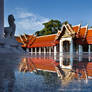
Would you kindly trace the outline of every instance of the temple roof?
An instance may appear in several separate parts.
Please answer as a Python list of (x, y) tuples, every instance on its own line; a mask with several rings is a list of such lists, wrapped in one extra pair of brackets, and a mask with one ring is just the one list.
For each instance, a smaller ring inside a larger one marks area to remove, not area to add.
[(84, 38), (87, 28), (86, 26), (81, 28), (80, 27), (79, 36), (80, 38)]
[(92, 29), (88, 29), (87, 35), (86, 38), (88, 44), (92, 44)]
[[(55, 40), (55, 38), (57, 35), (55, 33), (54, 35), (50, 35), (37, 37), (34, 39), (29, 41), (29, 43), (28, 47), (32, 47), (30, 48), (35, 47), (46, 47), (53, 46), (59, 43), (58, 42), (58, 41)], [(33, 44), (32, 43), (31, 45), (32, 41), (34, 41)]]
[(80, 28), (80, 25), (75, 25), (77, 26), (73, 26), (72, 29), (77, 33)]
[[(69, 35), (74, 37), (77, 38), (77, 42), (80, 44), (92, 44), (92, 29), (88, 29), (88, 26), (81, 27), (81, 25), (80, 24), (75, 26), (70, 26), (68, 23), (67, 25), (63, 25), (61, 29), (61, 30), (58, 31), (57, 34), (53, 34), (49, 35), (41, 36), (38, 37), (33, 35), (29, 35), (25, 34), (18, 37), (16, 37), (16, 40), (19, 42), (25, 44), (21, 46), (24, 47), (29, 47), (27, 48), (39, 47), (44, 47), (55, 46), (56, 44), (60, 44), (59, 43), (60, 38), (62, 38), (64, 32), (62, 31), (66, 29)], [(66, 37), (68, 36), (63, 36)]]

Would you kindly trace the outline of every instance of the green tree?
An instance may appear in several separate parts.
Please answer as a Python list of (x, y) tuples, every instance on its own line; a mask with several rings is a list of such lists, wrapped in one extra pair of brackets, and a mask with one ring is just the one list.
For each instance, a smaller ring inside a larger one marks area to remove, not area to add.
[(35, 35), (39, 36), (43, 35), (47, 35), (57, 33), (57, 32), (61, 27), (62, 25), (60, 21), (58, 20), (50, 20), (49, 22), (43, 23), (44, 27), (42, 30), (35, 32)]
[[(69, 24), (68, 21), (66, 21), (62, 23), (58, 20), (50, 20), (49, 22), (43, 23), (44, 27), (42, 30), (35, 32), (35, 35), (39, 36), (46, 35), (53, 34), (57, 33), (58, 30), (60, 30), (62, 25), (64, 24), (66, 24), (64, 25)], [(72, 24), (70, 24), (70, 25), (71, 25)]]

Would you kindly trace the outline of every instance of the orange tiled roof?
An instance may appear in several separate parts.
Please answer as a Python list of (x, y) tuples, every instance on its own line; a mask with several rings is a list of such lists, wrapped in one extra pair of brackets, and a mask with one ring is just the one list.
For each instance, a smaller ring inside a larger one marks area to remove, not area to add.
[(88, 44), (92, 44), (92, 29), (88, 29), (87, 35), (86, 38)]
[[(60, 31), (57, 32), (59, 33), (50, 35), (35, 37), (37, 36), (31, 35), (26, 35), (26, 34), (21, 36), (21, 39), (22, 37), (23, 43), (20, 38), (20, 37), (16, 37), (16, 40), (19, 42), (24, 44), (25, 43), (28, 48), (37, 47), (44, 47), (53, 46), (60, 43), (58, 42), (60, 41), (56, 40), (60, 35), (62, 32)], [(72, 27), (73, 31), (75, 31), (77, 40), (76, 41), (80, 44), (92, 44), (92, 29), (88, 29), (87, 29), (86, 25), (85, 27), (80, 27), (80, 25), (76, 25), (78, 26), (72, 26), (74, 27), (69, 26), (71, 27), (67, 26), (67, 28), (70, 32)], [(22, 45), (22, 47), (25, 47), (25, 45)], [(27, 39), (25, 39), (26, 36)], [(86, 31), (88, 30), (88, 32)]]
[(78, 24), (77, 26), (73, 26), (72, 28), (75, 32), (76, 34), (80, 28), (80, 26)]
[[(40, 36), (40, 37), (36, 37), (35, 40), (34, 39), (29, 41), (29, 46), (28, 46), (29, 48), (31, 47), (32, 48), (32, 47), (48, 47), (48, 46), (54, 46), (54, 45), (58, 44), (58, 41), (55, 40), (56, 37), (58, 35), (54, 34), (54, 35)], [(33, 41), (34, 41), (34, 42)], [(33, 42), (33, 43), (32, 42)], [(31, 44), (32, 43), (32, 44)]]
[[(24, 34), (26, 35), (17, 36), (15, 37), (18, 42), (24, 44), (20, 46), (25, 47), (26, 47), (28, 43), (28, 41), (32, 39), (34, 36), (32, 35), (28, 35)], [(20, 39), (20, 37), (21, 37), (21, 38)], [(22, 40), (23, 40), (23, 41), (22, 42)]]
[(92, 29), (88, 29), (87, 35), (87, 39), (89, 37), (92, 37)]
[(87, 30), (87, 27), (82, 27), (81, 29), (80, 27), (79, 36), (80, 38), (84, 38), (86, 30)]
[(16, 36), (15, 38), (19, 43), (23, 43), (22, 42), (19, 36)]

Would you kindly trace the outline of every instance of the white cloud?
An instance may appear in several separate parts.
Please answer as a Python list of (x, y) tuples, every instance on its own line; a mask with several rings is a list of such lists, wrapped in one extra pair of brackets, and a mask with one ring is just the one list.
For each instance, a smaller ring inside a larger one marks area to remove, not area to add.
[(22, 9), (16, 9), (16, 14), (15, 12), (16, 17), (15, 15), (16, 23), (16, 25), (17, 29), (16, 34), (17, 35), (25, 33), (30, 34), (34, 34), (36, 30), (37, 31), (38, 31), (42, 29), (43, 27), (42, 23), (44, 23), (48, 21), (49, 21), (49, 19), (38, 15), (34, 14), (30, 12), (28, 12)]
[[(50, 18), (46, 18), (33, 13), (25, 10), (26, 9), (19, 8), (14, 9), (16, 10), (10, 11), (9, 11), (7, 15), (11, 14), (13, 14), (15, 18), (16, 26), (16, 35), (25, 34), (23, 33), (29, 34), (33, 34), (37, 31), (41, 30), (43, 27), (42, 23), (44, 23), (50, 20), (48, 19)], [(8, 26), (7, 20), (7, 16), (5, 18), (5, 26)]]

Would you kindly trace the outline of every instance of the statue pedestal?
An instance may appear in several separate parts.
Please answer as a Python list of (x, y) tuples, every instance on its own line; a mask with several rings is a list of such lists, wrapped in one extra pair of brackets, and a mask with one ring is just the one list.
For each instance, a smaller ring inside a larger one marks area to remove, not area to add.
[(24, 52), (20, 45), (15, 39), (7, 38), (5, 39), (0, 39), (0, 53), (14, 53), (19, 54), (24, 53)]

